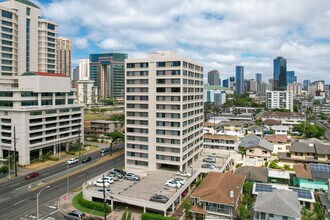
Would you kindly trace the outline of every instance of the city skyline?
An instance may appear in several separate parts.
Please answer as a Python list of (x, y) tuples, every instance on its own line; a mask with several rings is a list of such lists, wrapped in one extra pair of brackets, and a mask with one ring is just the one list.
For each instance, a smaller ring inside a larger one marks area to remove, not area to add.
[(286, 10), (275, 10), (282, 5), (283, 1), (269, 2), (254, 1), (244, 2), (223, 2), (219, 3), (208, 1), (201, 6), (198, 1), (186, 1), (174, 2), (160, 1), (143, 4), (139, 1), (133, 3), (124, 1), (117, 2), (89, 1), (81, 1), (77, 4), (76, 0), (66, 1), (37, 1), (43, 10), (43, 16), (56, 21), (59, 25), (59, 36), (70, 37), (73, 41), (73, 64), (77, 65), (79, 59), (88, 58), (89, 53), (114, 52), (128, 53), (129, 58), (145, 56), (149, 53), (159, 50), (174, 50), (178, 55), (190, 57), (205, 64), (205, 73), (213, 69), (218, 69), (223, 79), (234, 75), (236, 65), (244, 65), (246, 78), (252, 78), (257, 73), (262, 73), (264, 79), (272, 78), (272, 60), (278, 56), (283, 56), (289, 61), (288, 69), (295, 70), (299, 82), (305, 79), (324, 79), (329, 82), (327, 61), (330, 57), (330, 32), (326, 25), (330, 19), (328, 10), (330, 2), (320, 0), (316, 2), (305, 0), (303, 4), (285, 0)]

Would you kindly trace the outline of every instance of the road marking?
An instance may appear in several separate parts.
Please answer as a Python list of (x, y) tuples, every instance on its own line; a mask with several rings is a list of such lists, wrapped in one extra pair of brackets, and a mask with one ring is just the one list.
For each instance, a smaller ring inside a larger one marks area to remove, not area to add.
[(21, 183), (17, 183), (17, 184), (12, 185), (9, 187), (14, 187), (20, 184)]
[(17, 206), (16, 205), (21, 203), (25, 201), (25, 200), (25, 199), (18, 202), (13, 204), (13, 206)]
[(53, 206), (49, 206), (49, 208), (53, 209), (57, 209), (57, 207)]
[(38, 217), (31, 215), (29, 217), (34, 219), (38, 219), (36, 218)]
[(51, 217), (50, 216), (52, 215), (59, 211), (60, 210), (55, 210), (57, 211), (54, 211), (49, 214), (43, 218), (40, 219), (42, 220), (55, 219)]

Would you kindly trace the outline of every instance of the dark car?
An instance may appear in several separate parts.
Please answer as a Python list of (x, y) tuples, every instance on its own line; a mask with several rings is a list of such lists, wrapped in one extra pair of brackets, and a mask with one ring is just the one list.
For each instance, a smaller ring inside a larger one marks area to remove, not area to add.
[(109, 171), (108, 175), (114, 174), (115, 175), (119, 178), (123, 178), (123, 175), (120, 173), (116, 171), (112, 170), (110, 171)]
[(109, 148), (105, 148), (101, 149), (100, 153), (103, 154), (107, 153), (108, 151), (109, 153)]
[(33, 172), (28, 174), (25, 176), (26, 181), (27, 180), (30, 180), (31, 179), (39, 176), (40, 174), (37, 172)]
[(204, 158), (203, 161), (203, 162), (210, 163), (216, 163), (216, 159), (211, 157), (206, 157), (208, 158)]
[(113, 170), (123, 175), (124, 177), (127, 173), (127, 172), (121, 169), (115, 169)]
[(201, 168), (210, 169), (216, 170), (217, 168), (212, 164), (203, 164), (201, 167)]
[(132, 173), (127, 173), (124, 177), (124, 179), (134, 181), (140, 181), (140, 177), (139, 176)]
[(86, 216), (85, 213), (82, 212), (77, 210), (75, 210), (73, 211), (68, 213), (63, 216), (65, 217), (63, 218), (72, 220), (81, 219), (85, 219)]
[(84, 157), (82, 160), (82, 163), (86, 163), (92, 161), (92, 159), (89, 155), (88, 157)]
[(155, 195), (151, 197), (150, 200), (150, 201), (155, 202), (162, 203), (166, 203), (169, 199), (168, 197), (161, 195)]

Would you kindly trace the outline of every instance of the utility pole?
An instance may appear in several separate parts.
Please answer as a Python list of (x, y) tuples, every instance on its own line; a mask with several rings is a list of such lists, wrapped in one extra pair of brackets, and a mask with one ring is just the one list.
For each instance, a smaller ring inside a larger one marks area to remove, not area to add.
[(9, 176), (8, 179), (11, 179), (11, 159), (10, 161), (11, 156), (11, 152), (9, 149), (8, 154), (8, 164), (9, 174), (8, 172)]
[(78, 137), (79, 151), (79, 156), (81, 156), (81, 126), (80, 124)]
[(13, 137), (14, 141), (14, 165), (15, 173), (15, 177), (17, 177), (17, 165), (16, 150), (16, 143), (18, 139), (16, 138), (16, 134), (15, 125), (14, 128), (14, 139)]
[(103, 180), (102, 178), (103, 182), (103, 192), (104, 206), (104, 220), (106, 220), (107, 213), (106, 210), (106, 204), (105, 189), (105, 185), (104, 174), (103, 176)]

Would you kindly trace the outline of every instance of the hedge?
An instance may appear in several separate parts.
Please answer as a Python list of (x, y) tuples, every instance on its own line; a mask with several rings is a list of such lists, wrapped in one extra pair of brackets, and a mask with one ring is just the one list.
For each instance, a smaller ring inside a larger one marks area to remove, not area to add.
[[(83, 198), (82, 192), (81, 191), (78, 195), (78, 203), (82, 206), (86, 208), (88, 208), (92, 210), (103, 211), (104, 211), (104, 204), (99, 202), (95, 202), (86, 200)], [(106, 212), (109, 213), (111, 212), (111, 210), (110, 206), (106, 205)]]
[(167, 217), (162, 216), (162, 215), (150, 213), (142, 213), (141, 217), (142, 219), (143, 220), (178, 220), (177, 218)]

